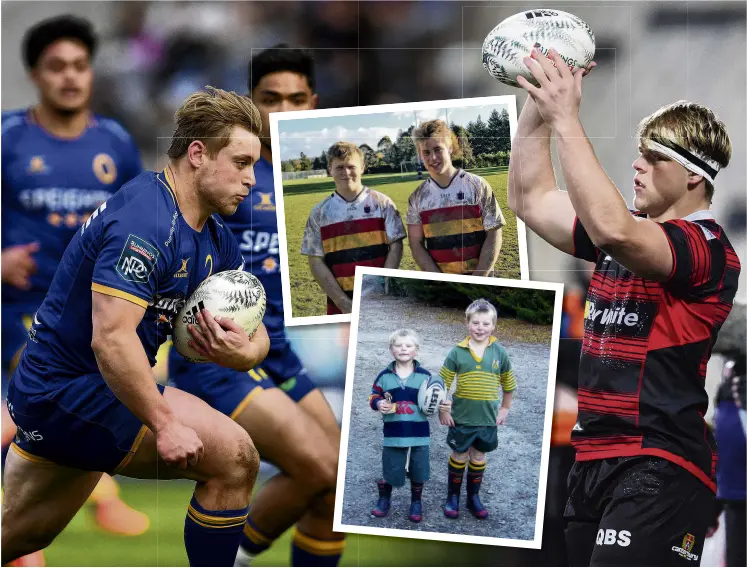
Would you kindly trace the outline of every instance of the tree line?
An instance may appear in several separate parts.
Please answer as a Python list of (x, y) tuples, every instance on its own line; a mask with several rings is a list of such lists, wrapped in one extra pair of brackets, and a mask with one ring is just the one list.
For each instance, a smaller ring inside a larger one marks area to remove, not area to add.
[[(459, 167), (468, 167), (507, 166), (510, 153), (511, 138), (508, 112), (505, 108), (500, 112), (494, 108), (486, 123), (480, 115), (473, 121), (469, 122), (466, 127), (452, 122), (450, 126), (459, 144), (459, 148), (453, 155), (455, 164)], [(381, 173), (395, 171), (400, 171), (400, 163), (411, 162), (417, 158), (417, 151), (411, 136), (414, 125), (405, 130), (400, 130), (393, 142), (389, 136), (385, 136), (378, 141), (375, 149), (365, 143), (358, 146), (363, 151), (365, 168), (370, 173)], [(326, 151), (319, 156), (313, 158), (302, 152), (298, 158), (281, 161), (282, 172), (289, 172), (327, 169)]]
[(479, 298), (487, 299), (496, 307), (499, 317), (509, 317), (537, 324), (552, 324), (556, 292), (548, 290), (530, 289), (488, 285), (482, 285), (392, 277), (382, 277), (389, 295), (411, 297), (432, 306), (439, 306), (465, 308), (473, 301)]

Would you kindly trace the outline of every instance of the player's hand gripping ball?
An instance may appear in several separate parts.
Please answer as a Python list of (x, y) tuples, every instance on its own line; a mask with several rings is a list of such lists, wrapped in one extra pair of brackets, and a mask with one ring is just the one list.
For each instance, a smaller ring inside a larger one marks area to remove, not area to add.
[(540, 86), (524, 63), (524, 58), (529, 57), (534, 47), (547, 56), (549, 49), (554, 49), (572, 70), (589, 67), (595, 52), (595, 38), (592, 30), (583, 20), (571, 14), (559, 10), (549, 9), (539, 9), (522, 12), (506, 19), (500, 23), (488, 34), (483, 43), (482, 56), (483, 65), (493, 77), (510, 86), (521, 87), (515, 79), (520, 74), (535, 86)]
[(173, 343), (177, 351), (189, 361), (197, 363), (211, 362), (192, 348), (188, 343), (193, 339), (187, 328), (190, 324), (198, 326), (197, 313), (206, 308), (212, 315), (229, 318), (244, 329), (250, 338), (262, 322), (266, 307), (266, 295), (263, 286), (255, 276), (242, 270), (230, 270), (214, 274), (201, 283), (187, 301), (177, 315), (173, 330)]

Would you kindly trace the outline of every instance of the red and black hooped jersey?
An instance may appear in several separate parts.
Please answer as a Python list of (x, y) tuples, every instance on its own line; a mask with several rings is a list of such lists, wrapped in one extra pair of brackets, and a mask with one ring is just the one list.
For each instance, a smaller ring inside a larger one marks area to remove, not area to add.
[(669, 241), (673, 257), (673, 270), (666, 281), (658, 282), (637, 277), (594, 245), (578, 219), (574, 227), (574, 256), (597, 263), (587, 296), (584, 318), (584, 337), (579, 372), (578, 402), (579, 416), (571, 435), (579, 461), (638, 455), (659, 456), (684, 467), (715, 491), (716, 443), (703, 419), (708, 407), (708, 397), (704, 387), (707, 364), (719, 330), (729, 314), (738, 284), (740, 263), (722, 228), (715, 222), (710, 211), (700, 211), (682, 219), (671, 220), (660, 224)]

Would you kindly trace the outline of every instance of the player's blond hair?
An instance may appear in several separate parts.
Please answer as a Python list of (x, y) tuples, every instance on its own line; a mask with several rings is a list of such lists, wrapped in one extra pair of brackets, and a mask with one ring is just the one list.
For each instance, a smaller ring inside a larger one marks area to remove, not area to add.
[(176, 127), (167, 153), (170, 159), (177, 159), (183, 157), (191, 143), (198, 140), (205, 144), (209, 156), (214, 158), (220, 151), (229, 144), (232, 129), (237, 126), (245, 129), (258, 137), (261, 135), (261, 118), (258, 110), (249, 98), (235, 93), (208, 86), (205, 91), (199, 91), (187, 97), (175, 114)]
[(389, 349), (391, 350), (395, 342), (399, 339), (407, 338), (411, 339), (417, 349), (421, 348), (420, 347), (420, 342), (419, 338), (417, 334), (414, 330), (407, 328), (403, 328), (396, 330), (390, 335), (389, 340)]
[[(706, 106), (682, 100), (662, 107), (650, 115), (642, 119), (638, 126), (636, 134), (638, 146), (644, 146), (643, 142), (648, 139), (658, 142), (667, 141), (673, 142), (682, 147), (696, 152), (720, 164), (722, 168), (728, 166), (732, 152), (732, 146), (724, 123)], [(706, 179), (706, 196), (709, 201), (713, 198), (714, 185)]]
[(328, 169), (330, 169), (333, 159), (339, 159), (344, 160), (353, 156), (357, 156), (363, 165), (365, 161), (363, 151), (354, 143), (343, 141), (339, 141), (332, 145), (327, 151), (327, 159)]
[(478, 313), (489, 313), (491, 316), (494, 324), (497, 324), (497, 311), (494, 305), (487, 300), (482, 298), (480, 298), (472, 302), (467, 308), (465, 312), (467, 323), (471, 320), (472, 316)]
[(438, 119), (434, 119), (422, 123), (412, 131), (412, 139), (416, 146), (420, 143), (424, 142), (429, 139), (438, 138), (448, 140), (454, 152), (458, 152), (460, 148), (459, 142), (456, 136), (445, 121)]

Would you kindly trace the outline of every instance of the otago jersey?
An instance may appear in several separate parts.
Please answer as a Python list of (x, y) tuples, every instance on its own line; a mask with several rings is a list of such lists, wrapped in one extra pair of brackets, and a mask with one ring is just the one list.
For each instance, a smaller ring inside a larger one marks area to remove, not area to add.
[(21, 312), (32, 313), (39, 307), (47, 291), (67, 245), (75, 233), (97, 207), (109, 198), (121, 186), (141, 172), (139, 153), (130, 135), (115, 121), (95, 116), (81, 136), (72, 140), (56, 138), (35, 122), (32, 109), (2, 113), (2, 248), (39, 241), (41, 250), (33, 255), (39, 269), (31, 278), (32, 289), (28, 291), (2, 285), (3, 306), (13, 302)]
[(245, 262), (245, 268), (260, 280), (266, 292), (267, 306), (263, 322), (267, 329), (273, 349), (284, 346), (288, 343), (284, 329), (282, 291), (280, 273), (276, 209), (272, 165), (264, 159), (259, 159), (254, 166), (256, 185), (252, 187), (249, 198), (242, 202), (234, 215), (223, 218), (236, 237)]
[(704, 385), (708, 360), (719, 330), (730, 312), (738, 283), (740, 263), (722, 228), (714, 220), (710, 211), (700, 211), (682, 219), (675, 219), (659, 224), (669, 242), (673, 257), (673, 270), (665, 282), (650, 281), (636, 276), (594, 245), (577, 218), (573, 234), (575, 256), (597, 263), (588, 291), (585, 312), (585, 327), (578, 383), (578, 421), (572, 432), (572, 445), (577, 449), (577, 461), (621, 456), (652, 455), (666, 459), (685, 468), (715, 491), (716, 445), (704, 419), (709, 401)]
[[(393, 201), (385, 195), (364, 186), (362, 190), (353, 201), (348, 201), (335, 192), (313, 208), (307, 222), (302, 242), (301, 253), (305, 255), (323, 257), (326, 264), (330, 269), (343, 291), (352, 297), (355, 272), (355, 266), (383, 267), (389, 249), (389, 245), (405, 238), (406, 232), (400, 215)], [(339, 308), (328, 297), (327, 314), (340, 314)]]
[(448, 391), (454, 381), (457, 377), (457, 386), (453, 396), (452, 415), (456, 426), (495, 426), (501, 393), (515, 390), (516, 384), (511, 363), (507, 351), (498, 343), (496, 338), (491, 336), (482, 357), (478, 358), (469, 346), (469, 337), (457, 344), (448, 354), (439, 374), (444, 380)]
[(443, 273), (469, 274), (476, 268), (487, 231), (502, 227), (505, 221), (493, 191), (487, 181), (480, 177), (459, 169), (447, 187), (442, 188), (433, 179), (429, 179), (420, 184), (409, 198), (406, 219), (408, 225), (422, 225), (425, 238), (425, 247)]
[(126, 299), (145, 308), (145, 316), (136, 330), (151, 364), (155, 364), (157, 349), (171, 331), (172, 319), (186, 299), (203, 280), (213, 273), (243, 267), (243, 260), (236, 241), (228, 228), (215, 216), (210, 217), (200, 232), (195, 231), (183, 219), (174, 195), (171, 180), (163, 173), (146, 172), (130, 182), (97, 209), (75, 235), (65, 253), (46, 297), (35, 316), (29, 335), (27, 355), (48, 367), (62, 371), (59, 375), (98, 373), (98, 367), (92, 348), (92, 291)]

